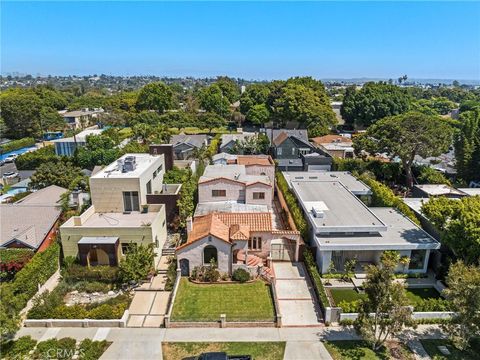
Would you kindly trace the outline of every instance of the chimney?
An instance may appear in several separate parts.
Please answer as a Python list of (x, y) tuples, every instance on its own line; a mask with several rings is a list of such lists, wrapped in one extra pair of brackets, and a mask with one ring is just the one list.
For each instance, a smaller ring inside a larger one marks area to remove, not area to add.
[(190, 216), (186, 219), (186, 223), (187, 237), (190, 234), (193, 228), (193, 220), (191, 216)]
[(81, 226), (82, 224), (81, 216), (74, 216), (73, 218), (74, 226)]
[(173, 145), (171, 144), (152, 144), (154, 145), (150, 145), (149, 150), (150, 155), (164, 155), (164, 161), (165, 171), (170, 171), (173, 167)]

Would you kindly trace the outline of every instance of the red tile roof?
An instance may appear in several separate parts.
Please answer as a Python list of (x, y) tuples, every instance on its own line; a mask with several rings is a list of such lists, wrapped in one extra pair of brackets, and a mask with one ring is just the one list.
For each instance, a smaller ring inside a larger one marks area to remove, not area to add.
[(237, 158), (237, 164), (246, 166), (253, 165), (270, 166), (274, 166), (273, 160), (272, 160), (270, 156), (262, 155), (238, 155)]

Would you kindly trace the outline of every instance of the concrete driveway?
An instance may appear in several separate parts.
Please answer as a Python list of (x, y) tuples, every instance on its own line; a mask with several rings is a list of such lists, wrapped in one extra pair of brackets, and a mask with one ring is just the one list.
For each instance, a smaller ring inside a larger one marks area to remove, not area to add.
[(280, 262), (274, 262), (274, 270), (276, 281), (275, 286), (281, 314), (282, 316), (282, 326), (319, 326), (322, 322), (322, 315), (313, 290), (312, 286), (309, 281), (306, 271), (302, 263)]

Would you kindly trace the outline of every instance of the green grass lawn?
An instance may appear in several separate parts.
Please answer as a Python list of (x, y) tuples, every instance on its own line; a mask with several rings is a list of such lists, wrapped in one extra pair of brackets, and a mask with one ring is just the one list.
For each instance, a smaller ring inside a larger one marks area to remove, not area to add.
[(345, 301), (350, 302), (358, 300), (365, 298), (366, 295), (358, 292), (354, 289), (348, 288), (330, 288), (329, 290), (334, 300), (335, 304), (339, 304), (341, 301)]
[[(422, 299), (435, 298), (440, 298), (440, 294), (438, 292), (435, 288), (406, 288), (406, 295), (411, 305), (415, 305), (418, 301)], [(358, 292), (354, 289), (344, 288), (330, 288), (329, 290), (334, 300), (335, 304), (339, 304), (341, 301), (345, 301), (349, 302), (362, 299), (367, 295)]]
[[(470, 360), (479, 359), (480, 349), (480, 338), (472, 342), (470, 349), (463, 351), (458, 350), (453, 346), (449, 340), (439, 339), (423, 339), (425, 340), (420, 340), (424, 348), (429, 355), (433, 360)], [(449, 355), (443, 355), (438, 348), (438, 346), (447, 346), (447, 347), (451, 354)]]
[(334, 360), (381, 360), (393, 359), (410, 360), (414, 359), (413, 355), (405, 345), (395, 342), (387, 342), (385, 347), (375, 353), (365, 341), (358, 341), (346, 340), (344, 341), (327, 341), (323, 343)]
[(195, 284), (186, 279), (182, 277), (173, 307), (172, 321), (218, 321), (220, 318), (220, 314), (226, 314), (226, 321), (273, 321), (275, 313), (269, 286), (263, 282), (258, 280), (251, 283), (219, 284)]
[(206, 342), (167, 342), (162, 344), (163, 360), (177, 360), (189, 357), (197, 356), (204, 352), (225, 352), (229, 355), (251, 355), (254, 360), (283, 360), (286, 342), (222, 342), (218, 343)]

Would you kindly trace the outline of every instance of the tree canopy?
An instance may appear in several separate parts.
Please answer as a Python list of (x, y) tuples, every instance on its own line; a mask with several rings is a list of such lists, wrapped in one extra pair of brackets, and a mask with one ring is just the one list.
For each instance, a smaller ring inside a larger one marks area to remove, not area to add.
[(449, 199), (444, 197), (432, 198), (422, 206), (422, 212), (433, 224), (440, 231), (442, 243), (449, 247), (457, 257), (469, 264), (472, 263), (480, 264), (480, 197), (465, 197), (461, 199)]
[(415, 112), (410, 112), (404, 114), (388, 117), (378, 121), (369, 127), (365, 133), (359, 136), (354, 139), (354, 146), (357, 153), (359, 153), (363, 150), (371, 154), (381, 153), (385, 153), (392, 158), (399, 157), (401, 161), (403, 169), (406, 174), (407, 186), (412, 187), (413, 183), (412, 167), (414, 159), (416, 155), (423, 157), (437, 156), (447, 151), (452, 141), (452, 135), (453, 131), (448, 122), (438, 117)]
[(472, 111), (465, 112), (460, 115), (460, 126), (454, 137), (455, 152), (458, 177), (468, 183), (470, 180), (480, 180), (480, 107)]
[(47, 187), (51, 185), (55, 185), (69, 189), (78, 188), (86, 189), (88, 186), (88, 182), (84, 175), (81, 173), (80, 168), (73, 166), (70, 162), (58, 161), (56, 162), (46, 162), (39, 165), (35, 172), (31, 177), (30, 187), (34, 189), (39, 189)]
[(217, 83), (207, 87), (200, 90), (198, 94), (199, 103), (201, 108), (208, 112), (214, 113), (220, 116), (225, 117), (229, 114), (229, 108), (230, 102), (228, 98), (223, 94), (222, 90)]
[(140, 91), (136, 103), (136, 108), (139, 110), (155, 110), (160, 113), (162, 113), (167, 110), (175, 108), (176, 106), (174, 93), (170, 87), (165, 84), (161, 82), (155, 82), (145, 85)]
[(365, 84), (360, 90), (356, 90), (355, 86), (347, 88), (341, 109), (341, 114), (347, 123), (366, 127), (385, 117), (396, 115), (407, 112), (410, 108), (410, 97), (405, 90), (397, 86), (385, 83), (375, 83), (371, 82)]

